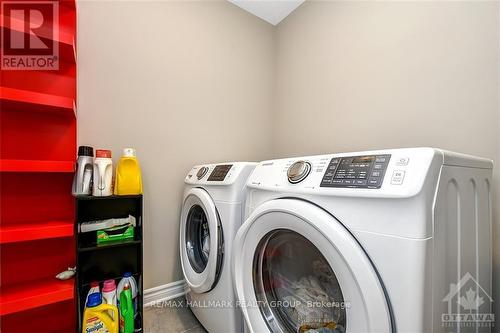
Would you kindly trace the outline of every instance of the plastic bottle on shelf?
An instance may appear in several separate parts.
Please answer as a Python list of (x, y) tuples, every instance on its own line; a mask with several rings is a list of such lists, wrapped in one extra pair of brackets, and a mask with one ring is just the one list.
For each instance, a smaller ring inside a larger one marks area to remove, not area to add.
[(79, 195), (92, 195), (92, 189), (93, 167), (94, 155), (93, 148), (89, 146), (80, 146), (78, 149), (78, 155), (76, 165), (76, 170), (73, 181), (72, 190), (72, 194), (76, 196)]
[(123, 151), (123, 155), (118, 163), (116, 171), (115, 183), (114, 192), (115, 195), (131, 195), (142, 194), (142, 180), (140, 166), (138, 161), (136, 157), (136, 153), (134, 148), (125, 148)]
[[(102, 303), (101, 293), (98, 292), (90, 294), (86, 303), (84, 313), (82, 325), (82, 333), (118, 333), (119, 331), (118, 309), (116, 306)], [(112, 311), (112, 316), (108, 313)]]
[(92, 283), (91, 281), (91, 286), (89, 291), (87, 295), (86, 302), (87, 304), (89, 296), (94, 293), (98, 293), (100, 292), (99, 283), (100, 282), (94, 281)]
[(113, 163), (111, 159), (112, 155), (110, 150), (96, 150), (96, 158), (94, 159), (93, 178), (93, 189), (92, 194), (95, 196), (108, 196), (112, 195), (112, 185)]
[[(117, 301), (116, 286), (115, 281), (114, 279), (104, 280), (102, 291), (103, 302), (114, 306), (117, 307)], [(110, 312), (110, 315), (112, 315), (112, 312)]]
[(134, 333), (134, 312), (135, 314), (134, 307), (132, 297), (131, 285), (127, 282), (123, 285), (123, 289), (120, 294), (120, 309), (119, 313), (120, 317), (119, 324), (120, 329), (120, 333)]
[[(137, 303), (138, 287), (136, 281), (130, 272), (125, 272), (123, 277), (118, 284), (117, 289), (117, 294), (119, 298), (123, 290), (125, 285), (129, 284), (131, 292), (133, 304), (134, 312), (134, 317), (138, 316), (137, 315)], [(119, 308), (121, 308), (120, 305)]]

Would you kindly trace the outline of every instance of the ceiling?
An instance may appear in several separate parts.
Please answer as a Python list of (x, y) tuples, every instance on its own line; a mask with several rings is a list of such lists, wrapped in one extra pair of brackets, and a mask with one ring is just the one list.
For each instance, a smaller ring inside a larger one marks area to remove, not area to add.
[(273, 25), (277, 25), (292, 12), (302, 4), (306, 0), (227, 0), (230, 2), (241, 8), (262, 19)]

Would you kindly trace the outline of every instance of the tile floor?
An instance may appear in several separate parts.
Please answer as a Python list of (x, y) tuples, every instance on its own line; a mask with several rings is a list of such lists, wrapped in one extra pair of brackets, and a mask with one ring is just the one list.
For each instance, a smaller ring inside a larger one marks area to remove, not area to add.
[(207, 333), (201, 325), (188, 307), (186, 307), (184, 298), (179, 298), (168, 301), (161, 302), (152, 307), (148, 307), (144, 309), (144, 321), (145, 333)]

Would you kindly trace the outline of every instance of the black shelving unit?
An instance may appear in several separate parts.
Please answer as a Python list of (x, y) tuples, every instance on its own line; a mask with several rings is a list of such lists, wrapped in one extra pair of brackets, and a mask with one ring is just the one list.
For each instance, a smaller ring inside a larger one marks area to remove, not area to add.
[[(76, 197), (76, 206), (75, 232), (77, 236), (76, 245), (77, 271), (76, 275), (77, 323), (78, 332), (81, 332), (84, 307), (86, 298), (92, 282), (99, 281), (100, 285), (107, 279), (115, 279), (117, 284), (125, 272), (131, 272), (138, 285), (138, 303), (137, 308), (138, 316), (135, 322), (136, 332), (143, 332), (143, 195), (128, 195), (124, 196), (92, 197), (94, 196)], [(96, 241), (96, 232), (78, 233), (79, 224), (83, 222), (102, 220), (112, 218), (124, 218), (130, 215), (134, 216), (137, 223), (134, 234), (134, 239), (98, 245)]]

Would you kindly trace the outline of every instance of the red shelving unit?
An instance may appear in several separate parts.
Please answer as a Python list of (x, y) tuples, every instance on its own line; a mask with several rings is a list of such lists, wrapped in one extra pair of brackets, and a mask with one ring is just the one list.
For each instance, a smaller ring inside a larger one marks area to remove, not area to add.
[(0, 172), (66, 172), (73, 173), (75, 164), (73, 161), (55, 161), (33, 160), (0, 160)]
[[(59, 70), (2, 70), (0, 78), (0, 332), (5, 333), (30, 332), (74, 332), (76, 322), (75, 279), (60, 281), (55, 278), (56, 274), (76, 264), (75, 249), (74, 199), (71, 195), (71, 184), (75, 165), (76, 147), (76, 6), (74, 0), (59, 0), (59, 34), (53, 38), (50, 31), (38, 31), (40, 38), (54, 40), (59, 47)], [(13, 34), (23, 34), (23, 21), (2, 17), (0, 27)]]
[(63, 220), (61, 221), (50, 221), (42, 223), (19, 223), (9, 226), (0, 227), (0, 244), (15, 242), (21, 242), (35, 240), (63, 237), (70, 237), (74, 235), (74, 221), (70, 220)]
[(26, 310), (45, 305), (63, 301), (73, 299), (74, 295), (74, 285), (73, 280), (60, 281), (53, 279), (45, 279), (26, 284), (15, 285), (7, 287), (2, 287), (0, 290), (1, 301), (0, 299), (0, 316), (2, 316)]
[(26, 112), (28, 111), (50, 113), (59, 113), (66, 114), (75, 113), (75, 104), (73, 99), (63, 96), (59, 96), (12, 88), (0, 86), (0, 102), (3, 109), (10, 111), (15, 111)]
[[(59, 29), (59, 36), (53, 39), (51, 31), (47, 31), (42, 29), (37, 30), (37, 35), (43, 39), (49, 39), (59, 44), (59, 49), (60, 59), (66, 62), (74, 62), (76, 58), (75, 49), (76, 51), (74, 33), (69, 29), (61, 25)], [(24, 29), (24, 21), (2, 15), (0, 22), (0, 28), (7, 30), (9, 34), (23, 34), (21, 35), (27, 34)], [(67, 9), (67, 6), (62, 7)], [(9, 24), (5, 23), (9, 22)]]

